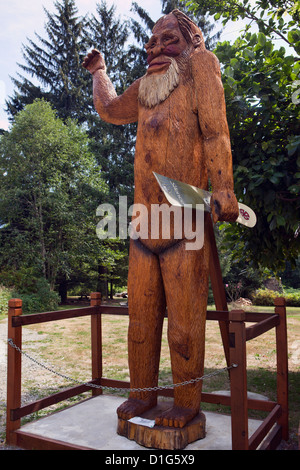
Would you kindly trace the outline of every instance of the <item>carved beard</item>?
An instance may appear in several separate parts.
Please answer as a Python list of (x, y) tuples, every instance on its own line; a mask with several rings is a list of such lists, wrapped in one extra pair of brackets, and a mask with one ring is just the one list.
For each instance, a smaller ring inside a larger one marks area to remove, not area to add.
[(179, 79), (180, 73), (178, 65), (174, 58), (170, 58), (171, 63), (167, 71), (163, 74), (155, 75), (157, 74), (146, 75), (142, 77), (139, 87), (139, 93), (138, 97), (141, 104), (146, 107), (151, 108), (164, 101), (172, 92), (179, 84)]

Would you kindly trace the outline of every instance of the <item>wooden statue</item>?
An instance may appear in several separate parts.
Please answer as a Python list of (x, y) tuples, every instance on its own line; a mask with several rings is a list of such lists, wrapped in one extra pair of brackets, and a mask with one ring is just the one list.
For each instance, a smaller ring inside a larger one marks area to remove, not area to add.
[[(153, 172), (205, 189), (210, 179), (213, 191), (211, 202), (213, 220), (235, 221), (239, 214), (237, 201), (233, 191), (232, 159), (224, 96), (219, 64), (215, 55), (206, 50), (201, 31), (188, 17), (176, 9), (155, 23), (153, 34), (146, 46), (148, 67), (146, 74), (131, 85), (121, 96), (117, 96), (113, 86), (106, 73), (104, 61), (99, 51), (95, 49), (86, 56), (83, 65), (93, 76), (93, 91), (95, 108), (103, 120), (118, 125), (138, 121), (134, 170), (135, 203), (142, 204), (150, 210), (152, 204), (162, 204), (167, 202), (155, 179)], [(159, 366), (163, 318), (167, 305), (168, 313), (168, 336), (174, 384), (203, 376), (204, 363), (205, 328), (208, 288), (208, 269), (209, 257), (207, 241), (200, 250), (186, 250), (186, 239), (177, 240), (171, 233), (170, 239), (131, 239), (128, 284), (129, 327), (128, 338), (128, 350), (131, 388), (149, 388), (157, 385)], [(201, 398), (201, 381), (196, 383), (174, 388), (174, 405), (154, 418), (157, 425), (183, 427), (199, 413)], [(118, 417), (127, 420), (155, 407), (157, 403), (157, 392), (143, 390), (138, 392), (131, 392), (128, 399), (117, 410)]]

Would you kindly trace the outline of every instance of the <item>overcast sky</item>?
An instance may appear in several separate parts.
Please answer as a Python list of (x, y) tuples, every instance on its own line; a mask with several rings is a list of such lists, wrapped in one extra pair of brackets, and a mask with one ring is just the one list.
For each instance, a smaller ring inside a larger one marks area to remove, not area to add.
[[(25, 64), (21, 51), (23, 44), (28, 44), (27, 38), (31, 39), (35, 42), (38, 42), (35, 36), (35, 31), (43, 37), (47, 37), (44, 27), (46, 21), (46, 17), (43, 7), (52, 12), (56, 12), (54, 5), (54, 0), (0, 0), (1, 13), (0, 20), (0, 128), (8, 129), (8, 123), (7, 116), (4, 110), (4, 103), (7, 96), (12, 96), (13, 92), (13, 85), (11, 81), (10, 76), (16, 77), (17, 72), (22, 72), (16, 63)], [(137, 0), (137, 3), (147, 11), (153, 20), (157, 20), (161, 15), (161, 0)], [(116, 5), (116, 11), (118, 16), (124, 17), (134, 16), (130, 11), (132, 0), (107, 0), (108, 5)], [(76, 5), (79, 11), (79, 15), (83, 15), (96, 12), (96, 4), (101, 2), (96, 0), (76, 0)], [(231, 30), (226, 29), (223, 39), (230, 40), (232, 36)], [(238, 33), (239, 25), (235, 23), (232, 28), (233, 35)]]

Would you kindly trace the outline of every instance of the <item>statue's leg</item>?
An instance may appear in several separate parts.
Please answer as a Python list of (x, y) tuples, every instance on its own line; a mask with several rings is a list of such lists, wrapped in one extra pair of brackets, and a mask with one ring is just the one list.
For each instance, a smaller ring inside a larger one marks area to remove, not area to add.
[[(128, 287), (129, 325), (128, 336), (128, 354), (131, 388), (146, 388), (156, 386), (158, 381), (159, 364), (163, 321), (166, 305), (163, 284), (158, 257), (147, 249), (138, 241), (131, 240), (129, 262)], [(140, 391), (130, 393), (129, 399), (120, 406), (117, 411), (119, 418), (126, 419), (139, 415), (157, 404), (157, 392)]]
[[(190, 251), (186, 250), (185, 240), (161, 254), (160, 259), (161, 269), (164, 283), (168, 310), (168, 336), (171, 358), (173, 379), (174, 383), (179, 383), (203, 376), (204, 364), (205, 338), (205, 329), (208, 291), (209, 258), (207, 244), (200, 250)], [(174, 407), (168, 410), (162, 415), (156, 419), (156, 423), (160, 425), (182, 427), (197, 415), (200, 409), (202, 381), (195, 383), (174, 388)]]

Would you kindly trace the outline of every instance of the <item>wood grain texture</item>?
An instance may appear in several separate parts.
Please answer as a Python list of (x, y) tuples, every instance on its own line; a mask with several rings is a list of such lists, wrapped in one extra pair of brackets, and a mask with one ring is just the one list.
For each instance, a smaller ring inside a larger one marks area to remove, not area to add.
[[(166, 450), (174, 450), (183, 449), (189, 444), (205, 437), (205, 429), (206, 421), (205, 416), (201, 411), (197, 416), (184, 427), (180, 428), (163, 426), (155, 426), (151, 428), (126, 421), (119, 418), (117, 431), (119, 435), (121, 435), (130, 439), (145, 447)], [(143, 414), (142, 418), (152, 419), (158, 414), (166, 410), (167, 408), (172, 406), (171, 403), (165, 402), (161, 402), (158, 406)]]

